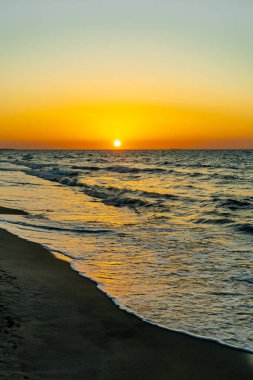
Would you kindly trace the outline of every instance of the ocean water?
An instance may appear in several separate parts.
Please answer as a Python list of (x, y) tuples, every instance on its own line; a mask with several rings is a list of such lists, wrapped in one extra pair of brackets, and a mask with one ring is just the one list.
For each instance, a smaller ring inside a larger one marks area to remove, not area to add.
[(0, 226), (20, 236), (40, 243), (47, 247), (58, 257), (67, 259), (73, 270), (96, 281), (101, 289), (109, 295), (121, 307), (132, 312), (149, 321), (167, 328), (217, 340), (229, 345), (253, 350), (253, 325), (252, 321), (253, 293), (253, 151), (37, 151), (7, 151), (0, 151), (0, 205), (23, 209), (29, 212), (29, 216), (0, 215)]

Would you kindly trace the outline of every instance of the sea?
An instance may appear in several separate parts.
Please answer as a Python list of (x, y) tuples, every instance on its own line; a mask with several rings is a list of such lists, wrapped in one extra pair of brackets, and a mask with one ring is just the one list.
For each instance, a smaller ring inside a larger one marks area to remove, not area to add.
[(51, 251), (57, 258), (66, 260), (73, 270), (97, 283), (99, 288), (109, 296), (120, 307), (151, 323), (173, 330), (218, 341), (224, 344), (253, 351), (253, 150), (206, 150), (102, 151), (42, 151), (0, 150), (0, 205), (25, 210), (30, 214), (26, 216), (0, 215), (0, 227), (29, 240), (40, 243)]

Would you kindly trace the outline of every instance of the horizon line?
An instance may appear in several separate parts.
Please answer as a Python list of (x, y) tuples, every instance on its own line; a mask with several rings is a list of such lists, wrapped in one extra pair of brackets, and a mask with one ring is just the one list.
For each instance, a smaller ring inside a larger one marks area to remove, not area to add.
[(124, 148), (118, 149), (105, 149), (107, 148), (101, 149), (85, 149), (75, 148), (71, 149), (63, 148), (31, 148), (0, 148), (0, 151), (14, 151), (12, 150), (19, 151), (23, 151), (21, 150), (28, 151), (111, 151), (115, 152), (126, 151), (180, 151), (204, 151), (202, 150), (209, 151), (223, 151), (244, 150), (253, 150), (253, 146), (252, 148), (160, 148), (156, 149), (158, 148), (129, 149), (122, 149)]

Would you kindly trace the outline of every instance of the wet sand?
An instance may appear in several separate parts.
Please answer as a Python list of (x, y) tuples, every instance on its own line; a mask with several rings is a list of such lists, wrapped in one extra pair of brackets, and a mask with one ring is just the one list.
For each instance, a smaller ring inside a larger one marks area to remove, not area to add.
[[(118, 308), (111, 300), (98, 290), (95, 283), (80, 276), (70, 268), (69, 264), (56, 258), (40, 245), (26, 241), (0, 229), (0, 289), (1, 293), (0, 312), (0, 378), (10, 380), (23, 379), (74, 380), (78, 379), (97, 380), (126, 380), (160, 379), (181, 380), (241, 380), (253, 378), (253, 355), (243, 351), (229, 348), (215, 342), (192, 337), (185, 334), (174, 332), (148, 324)], [(0, 208), (0, 213), (16, 214), (22, 211)]]

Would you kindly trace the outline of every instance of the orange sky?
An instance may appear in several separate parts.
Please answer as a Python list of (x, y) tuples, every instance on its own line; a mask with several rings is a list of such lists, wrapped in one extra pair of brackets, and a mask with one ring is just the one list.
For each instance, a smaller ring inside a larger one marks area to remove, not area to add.
[(101, 103), (87, 104), (76, 106), (59, 108), (53, 107), (40, 110), (32, 110), (24, 112), (11, 113), (2, 117), (1, 122), (3, 126), (1, 133), (2, 140), (8, 142), (6, 146), (11, 146), (11, 142), (16, 146), (45, 148), (110, 149), (115, 138), (122, 140), (124, 149), (190, 148), (213, 147), (222, 142), (231, 146), (231, 142), (240, 139), (244, 146), (249, 142), (252, 130), (251, 120), (244, 116), (233, 112), (227, 113), (221, 110), (216, 110), (184, 106), (179, 104), (165, 104), (155, 101), (148, 104), (110, 103), (111, 104)]
[(28, 4), (26, 0), (21, 0), (17, 3), (0, 3), (0, 22), (3, 44), (0, 66), (1, 82), (0, 107), (0, 148), (32, 148), (111, 149), (114, 138), (122, 139), (122, 148), (132, 149), (209, 148), (253, 148), (253, 77), (252, 73), (253, 61), (251, 43), (249, 36), (253, 31), (252, 23), (253, 5), (243, 3), (236, 5), (226, 0), (221, 4), (216, 0), (211, 1), (189, 0), (183, 7), (180, 1), (165, 2), (161, 0), (144, 2), (144, 0), (124, 2), (113, 0), (95, 0), (90, 3), (64, 1), (64, 7), (56, 0), (45, 0), (44, 6)]

